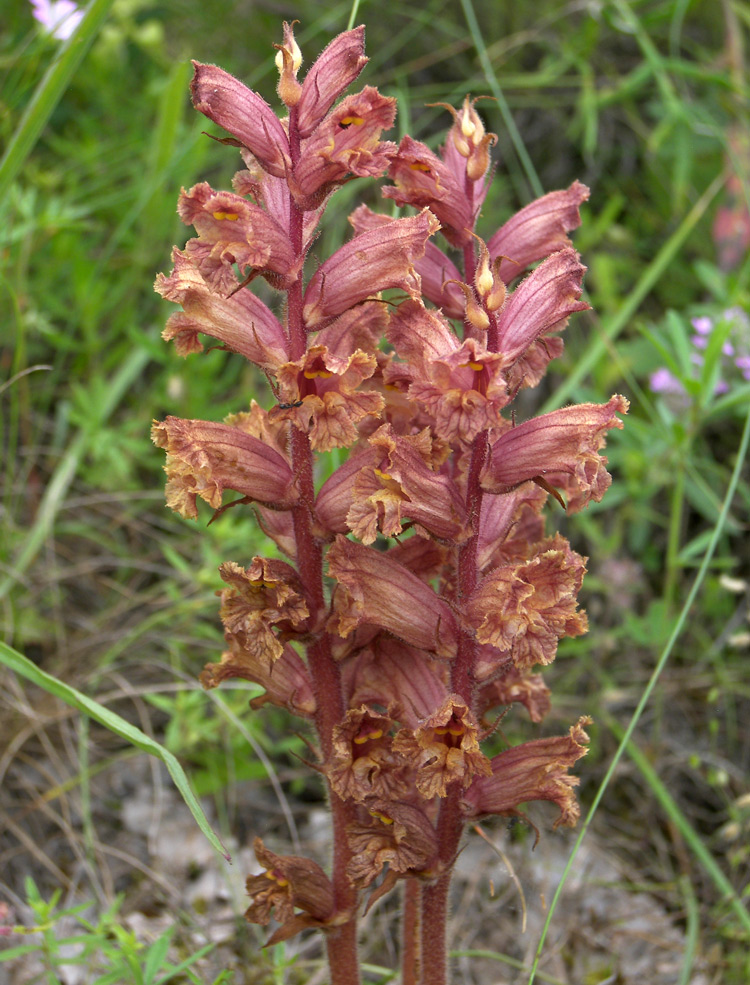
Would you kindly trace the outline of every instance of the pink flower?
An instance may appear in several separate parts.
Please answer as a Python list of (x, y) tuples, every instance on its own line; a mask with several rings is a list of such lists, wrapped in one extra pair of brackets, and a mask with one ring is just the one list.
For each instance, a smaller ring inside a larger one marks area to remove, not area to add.
[(84, 11), (80, 10), (72, 0), (30, 0), (33, 8), (33, 16), (43, 27), (47, 32), (59, 40), (67, 40), (74, 32), (84, 16)]

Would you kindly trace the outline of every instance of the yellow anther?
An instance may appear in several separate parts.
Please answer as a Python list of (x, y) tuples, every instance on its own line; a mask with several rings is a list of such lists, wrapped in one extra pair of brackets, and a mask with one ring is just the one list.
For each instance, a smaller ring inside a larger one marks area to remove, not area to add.
[(364, 124), (364, 119), (358, 116), (346, 116), (339, 121), (339, 125), (345, 128), (351, 125), (355, 125), (358, 126)]
[(375, 817), (383, 823), (387, 825), (394, 824), (393, 819), (382, 813), (374, 810), (370, 811), (371, 816)]
[(235, 221), (239, 219), (239, 214), (235, 213), (229, 213), (221, 211), (213, 212), (213, 217), (217, 220), (226, 220)]
[(317, 377), (324, 378), (322, 379), (328, 378), (334, 375), (332, 372), (324, 370), (306, 370), (303, 375), (307, 379), (313, 379)]
[(428, 173), (431, 171), (429, 165), (419, 162), (415, 162), (409, 165), (410, 169), (417, 171), (420, 171)]

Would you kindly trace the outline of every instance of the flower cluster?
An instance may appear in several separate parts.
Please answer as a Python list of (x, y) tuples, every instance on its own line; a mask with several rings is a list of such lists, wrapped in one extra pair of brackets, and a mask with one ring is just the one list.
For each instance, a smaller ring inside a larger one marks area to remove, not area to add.
[[(703, 315), (690, 319), (694, 333), (691, 337), (690, 366), (694, 373), (700, 374), (704, 364), (704, 354), (713, 335), (724, 334), (725, 338), (721, 346), (721, 364), (722, 374), (714, 383), (713, 396), (719, 396), (730, 391), (732, 380), (739, 375), (745, 381), (750, 381), (750, 319), (745, 311), (737, 305), (713, 316)], [(649, 385), (652, 392), (664, 395), (677, 413), (690, 407), (692, 399), (687, 381), (695, 378), (691, 375), (682, 379), (666, 367), (660, 367), (649, 376)]]
[[(519, 702), (537, 723), (549, 708), (548, 690), (536, 668), (552, 663), (560, 640), (586, 631), (586, 615), (576, 606), (586, 564), (561, 535), (545, 533), (545, 508), (551, 496), (571, 513), (601, 499), (611, 481), (600, 449), (628, 406), (624, 398), (569, 407), (518, 423), (510, 406), (520, 389), (535, 386), (563, 347), (561, 335), (571, 315), (588, 307), (581, 299), (583, 267), (569, 239), (589, 190), (579, 183), (533, 201), (483, 240), (476, 230), (488, 187), (493, 142), (469, 97), (457, 110), (440, 154), (406, 135), (398, 145), (380, 139), (394, 121), (396, 103), (369, 86), (338, 101), (366, 64), (363, 27), (338, 35), (299, 82), (301, 55), (290, 24), (277, 54), (282, 119), (262, 97), (216, 66), (195, 64), (194, 106), (229, 133), (245, 164), (228, 192), (201, 183), (180, 195), (179, 214), (196, 232), (155, 288), (182, 309), (170, 317), (164, 335), (182, 355), (201, 350), (203, 334), (261, 367), (272, 388), (271, 406), (256, 404), (218, 424), (170, 417), (154, 426), (154, 441), (167, 452), (167, 503), (184, 516), (196, 517), (199, 497), (217, 511), (226, 508), (224, 492), (238, 492), (286, 560), (260, 558), (222, 565), (221, 611), (228, 649), (201, 677), (206, 688), (235, 677), (262, 684), (263, 698), (311, 721), (317, 733), (317, 764), (329, 787), (335, 840), (331, 876), (310, 860), (272, 854), (259, 840), (255, 850), (265, 873), (249, 878), (250, 919), (267, 925), (273, 912), (280, 925), (270, 940), (282, 940), (306, 926), (327, 929), (333, 982), (353, 981), (351, 945), (359, 891), (368, 890), (370, 903), (403, 878), (422, 886), (424, 933), (441, 935), (438, 916), (465, 822), (487, 815), (520, 816), (527, 801), (551, 800), (560, 811), (555, 824), (573, 825), (579, 815), (570, 768), (586, 751), (585, 717), (561, 737), (537, 739), (488, 757), (481, 744), (494, 731), (493, 710)], [(305, 262), (330, 196), (353, 177), (389, 177), (382, 194), (410, 212), (396, 219), (361, 206), (350, 216), (354, 236), (313, 270)], [(311, 456), (333, 448), (348, 448), (347, 460), (316, 489)], [(285, 299), (277, 314), (252, 291), (261, 277)], [(423, 981), (440, 985), (445, 970), (422, 948)]]

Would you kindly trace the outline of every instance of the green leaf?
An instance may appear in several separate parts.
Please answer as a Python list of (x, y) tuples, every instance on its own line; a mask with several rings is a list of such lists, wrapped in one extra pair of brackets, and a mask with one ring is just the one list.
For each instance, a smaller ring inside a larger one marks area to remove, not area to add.
[(162, 966), (167, 954), (175, 928), (174, 926), (167, 929), (151, 946), (148, 951), (144, 968), (144, 977), (145, 985), (152, 985), (155, 976)]
[(99, 703), (37, 667), (34, 663), (4, 642), (0, 642), (0, 661), (16, 673), (84, 713), (136, 747), (161, 760), (165, 765), (196, 822), (212, 846), (231, 863), (231, 857), (211, 827), (190, 785), (187, 777), (175, 756), (159, 743), (123, 718)]

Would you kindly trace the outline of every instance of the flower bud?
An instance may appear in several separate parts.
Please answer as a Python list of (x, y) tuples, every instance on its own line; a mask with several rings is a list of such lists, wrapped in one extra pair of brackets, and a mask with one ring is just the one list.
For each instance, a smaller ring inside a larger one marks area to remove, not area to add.
[(278, 94), (284, 104), (290, 108), (297, 105), (301, 97), (302, 87), (296, 80), (296, 74), (302, 63), (302, 55), (293, 33), (293, 23), (284, 22), (284, 44), (277, 47), (277, 53), (275, 57), (275, 63), (280, 75), (278, 86)]

